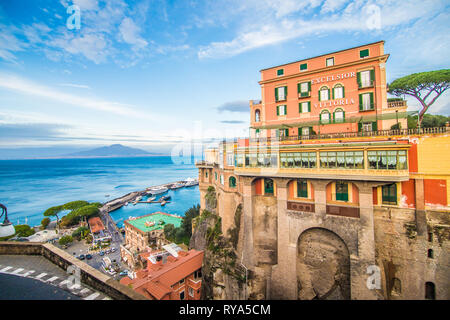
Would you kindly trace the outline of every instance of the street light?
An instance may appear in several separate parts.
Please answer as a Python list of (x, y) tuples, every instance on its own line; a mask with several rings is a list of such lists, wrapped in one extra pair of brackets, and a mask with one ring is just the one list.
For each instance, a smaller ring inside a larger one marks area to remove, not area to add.
[(5, 218), (2, 224), (0, 224), (0, 237), (8, 237), (13, 235), (16, 233), (15, 230), (14, 226), (12, 224), (8, 219), (7, 214), (7, 207), (0, 203), (0, 207), (2, 211), (0, 218), (0, 220), (2, 216), (5, 215)]

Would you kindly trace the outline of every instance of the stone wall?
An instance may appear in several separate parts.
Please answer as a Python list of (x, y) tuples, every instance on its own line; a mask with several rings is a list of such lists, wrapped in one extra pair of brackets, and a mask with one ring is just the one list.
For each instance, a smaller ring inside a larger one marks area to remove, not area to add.
[(69, 266), (73, 265), (80, 268), (81, 282), (99, 291), (116, 300), (146, 300), (146, 298), (133, 290), (121, 284), (115, 280), (79, 260), (62, 250), (50, 244), (44, 243), (3, 242), (0, 242), (0, 254), (7, 255), (42, 255), (54, 264), (66, 271)]

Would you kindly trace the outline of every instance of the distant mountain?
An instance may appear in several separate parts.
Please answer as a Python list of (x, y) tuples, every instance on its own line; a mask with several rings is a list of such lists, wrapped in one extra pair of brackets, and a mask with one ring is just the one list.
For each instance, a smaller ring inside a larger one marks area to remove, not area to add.
[(124, 146), (120, 144), (114, 144), (112, 145), (103, 147), (95, 148), (90, 150), (73, 153), (64, 155), (63, 157), (104, 157), (125, 156), (144, 156), (159, 155), (156, 153), (150, 153), (141, 149), (128, 147)]

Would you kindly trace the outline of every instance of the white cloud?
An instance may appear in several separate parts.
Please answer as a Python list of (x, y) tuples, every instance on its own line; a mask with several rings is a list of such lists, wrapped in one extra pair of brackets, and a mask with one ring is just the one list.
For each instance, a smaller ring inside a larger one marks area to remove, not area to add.
[[(199, 48), (198, 58), (221, 58), (236, 55), (263, 46), (276, 44), (291, 39), (326, 33), (347, 32), (363, 32), (370, 31), (374, 32), (378, 30), (370, 30), (369, 21), (376, 16), (368, 8), (380, 8), (380, 30), (388, 30), (392, 28), (410, 23), (419, 18), (428, 19), (445, 7), (445, 0), (433, 0), (427, 1), (415, 0), (400, 2), (392, 0), (380, 0), (367, 3), (367, 1), (357, 0), (345, 5), (347, 1), (340, 0), (314, 1), (295, 2), (287, 1), (285, 6), (278, 0), (265, 0), (269, 7), (250, 10), (251, 17), (241, 17), (242, 23), (233, 39), (226, 41), (213, 41), (207, 45)], [(319, 16), (311, 13), (311, 8), (323, 13)], [(341, 12), (337, 13), (335, 11), (344, 7)]]
[(140, 29), (133, 21), (133, 20), (127, 17), (127, 18), (123, 19), (119, 27), (120, 34), (123, 41), (127, 43), (132, 45), (136, 49), (140, 49), (145, 48), (148, 44), (148, 42), (146, 41), (139, 35)]
[(89, 89), (92, 89), (87, 85), (78, 84), (66, 83), (62, 83), (58, 85), (63, 86), (76, 88)]
[(65, 93), (49, 87), (35, 83), (31, 81), (18, 77), (18, 76), (0, 73), (0, 87), (11, 90), (17, 91), (26, 94), (57, 101), (74, 106), (112, 113), (118, 115), (139, 118), (155, 119), (155, 117), (149, 115), (148, 113), (142, 114), (136, 111), (130, 106), (129, 106), (115, 102), (109, 101), (72, 94)]

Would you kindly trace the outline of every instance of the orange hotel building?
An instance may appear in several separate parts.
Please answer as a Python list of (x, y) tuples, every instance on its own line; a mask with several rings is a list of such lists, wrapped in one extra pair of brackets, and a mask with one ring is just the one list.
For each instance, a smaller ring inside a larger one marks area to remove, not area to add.
[[(234, 227), (237, 208), (242, 208), (237, 255), (254, 276), (247, 283), (248, 295), (269, 299), (450, 299), (450, 266), (449, 249), (450, 227), (450, 146), (449, 127), (407, 129), (407, 101), (387, 98), (386, 68), (389, 55), (384, 53), (384, 40), (369, 44), (261, 70), (261, 101), (250, 101), (250, 138), (222, 142), (217, 149), (206, 150), (203, 161), (198, 162), (201, 208), (206, 209), (205, 195), (213, 186), (217, 200), (216, 212), (222, 219), (222, 232)], [(380, 284), (369, 288), (367, 280), (373, 270), (379, 270)], [(233, 299), (232, 293), (224, 298)]]

